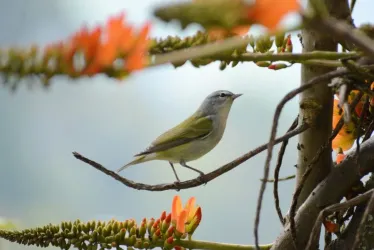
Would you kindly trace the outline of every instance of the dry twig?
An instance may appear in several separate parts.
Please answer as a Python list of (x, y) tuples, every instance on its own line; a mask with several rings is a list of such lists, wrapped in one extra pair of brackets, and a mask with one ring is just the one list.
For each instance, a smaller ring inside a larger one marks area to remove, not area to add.
[[(139, 190), (157, 191), (186, 189), (199, 186), (203, 184), (199, 177), (189, 180), (178, 183), (160, 184), (155, 185), (151, 185), (140, 183), (135, 182), (119, 175), (115, 172), (108, 169), (96, 162), (85, 157), (77, 152), (73, 152), (74, 157), (90, 165), (100, 171), (129, 187)], [(222, 166), (215, 170), (209, 173), (205, 174), (204, 181), (208, 182), (233, 169), (247, 160), (263, 151), (267, 148), (268, 144), (263, 144), (255, 149)], [(287, 133), (281, 137), (276, 139), (275, 144), (279, 143), (305, 131), (309, 127), (305, 124), (300, 126), (294, 130)]]
[[(324, 209), (320, 212), (318, 217), (315, 223), (313, 228), (307, 245), (306, 250), (310, 250), (314, 248), (318, 241), (322, 224), (325, 217), (328, 215), (338, 211), (344, 210), (353, 206), (356, 206), (370, 199), (370, 201), (374, 201), (374, 198), (373, 200), (374, 189), (371, 189), (363, 194), (344, 202), (336, 204), (334, 204)], [(369, 203), (367, 207), (368, 209), (369, 205)], [(374, 202), (372, 202), (373, 204), (374, 206)], [(356, 248), (351, 248), (354, 249)]]
[[(279, 202), (278, 186), (279, 176), (280, 169), (282, 164), (283, 158), (288, 142), (288, 140), (284, 140), (286, 141), (283, 141), (279, 151), (278, 156), (277, 163), (274, 172), (274, 181), (273, 192), (275, 204), (275, 207), (279, 218), (283, 226), (285, 222), (285, 221), (282, 214)], [(290, 127), (287, 132), (291, 131), (298, 126), (298, 117), (296, 117), (296, 118)]]

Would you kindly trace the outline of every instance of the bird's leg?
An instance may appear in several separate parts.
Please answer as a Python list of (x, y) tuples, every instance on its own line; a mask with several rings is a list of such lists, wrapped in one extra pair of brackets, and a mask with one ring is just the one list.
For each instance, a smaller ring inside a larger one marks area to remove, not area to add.
[(180, 165), (196, 172), (200, 174), (200, 179), (202, 183), (206, 184), (208, 182), (205, 180), (205, 176), (204, 172), (201, 171), (192, 167), (188, 166), (185, 162), (186, 161), (181, 160), (183, 161), (180, 161)]
[(181, 182), (180, 181), (180, 180), (178, 176), (174, 167), (173, 163), (169, 161), (169, 163), (173, 171), (176, 178), (177, 179), (176, 184)]

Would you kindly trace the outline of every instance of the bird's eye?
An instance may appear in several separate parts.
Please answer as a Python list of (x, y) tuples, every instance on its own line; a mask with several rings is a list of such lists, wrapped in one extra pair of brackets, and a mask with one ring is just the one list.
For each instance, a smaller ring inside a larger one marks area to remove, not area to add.
[(220, 93), (220, 95), (218, 96), (222, 97), (226, 97), (226, 94), (224, 93)]

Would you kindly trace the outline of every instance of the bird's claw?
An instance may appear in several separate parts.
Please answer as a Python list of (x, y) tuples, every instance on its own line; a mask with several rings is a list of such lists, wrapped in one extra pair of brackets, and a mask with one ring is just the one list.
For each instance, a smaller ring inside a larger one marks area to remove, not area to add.
[(204, 184), (204, 186), (207, 184), (208, 180), (206, 178), (205, 174), (200, 174), (199, 178), (199, 182), (200, 180), (201, 184)]
[(177, 188), (175, 189), (178, 193), (180, 190), (181, 189), (177, 187), (179, 187), (181, 182), (179, 181), (181, 180), (178, 180), (174, 182), (174, 186)]

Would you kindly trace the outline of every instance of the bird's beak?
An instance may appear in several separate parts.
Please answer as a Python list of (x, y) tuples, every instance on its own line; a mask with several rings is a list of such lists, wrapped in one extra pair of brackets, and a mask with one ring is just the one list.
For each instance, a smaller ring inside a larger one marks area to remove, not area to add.
[(234, 99), (232, 100), (234, 100), (244, 94), (234, 94), (232, 98)]

